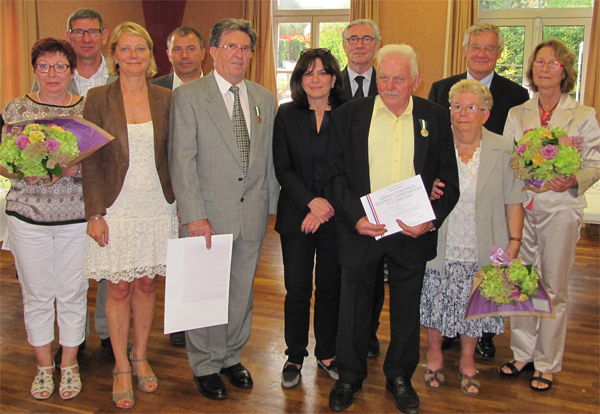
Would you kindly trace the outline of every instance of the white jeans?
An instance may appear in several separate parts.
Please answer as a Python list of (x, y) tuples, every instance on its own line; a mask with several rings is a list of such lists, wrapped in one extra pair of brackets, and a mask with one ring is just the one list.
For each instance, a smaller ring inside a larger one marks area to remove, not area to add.
[(59, 341), (61, 345), (70, 347), (77, 346), (83, 342), (85, 333), (88, 283), (83, 277), (85, 251), (86, 223), (51, 226), (30, 224), (9, 215), (8, 220), (9, 236), (23, 295), (25, 323), (29, 342), (33, 346), (42, 346), (54, 341), (54, 302), (56, 301), (57, 316), (59, 329)]

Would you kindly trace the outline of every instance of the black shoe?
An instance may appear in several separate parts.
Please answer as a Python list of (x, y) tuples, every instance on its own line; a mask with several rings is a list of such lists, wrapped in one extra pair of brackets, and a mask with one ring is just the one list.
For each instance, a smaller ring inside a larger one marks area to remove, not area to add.
[(480, 337), (477, 344), (475, 352), (478, 355), (482, 358), (488, 360), (494, 358), (496, 350), (495, 346), (493, 342), (492, 338)]
[(402, 413), (417, 413), (419, 408), (419, 397), (418, 395), (412, 386), (409, 378), (397, 377), (393, 381), (387, 380), (386, 383), (386, 389), (395, 395), (396, 406)]
[(103, 339), (101, 337), (101, 347), (104, 348), (112, 350), (112, 343), (110, 337)]
[(281, 383), (283, 388), (293, 388), (299, 383), (301, 375), (301, 369), (296, 364), (292, 363), (291, 364), (288, 359), (284, 365), (282, 372), (282, 379)]
[(354, 393), (362, 388), (362, 385), (358, 384), (353, 384), (342, 382), (338, 380), (333, 388), (330, 393), (329, 398), (329, 406), (332, 410), (337, 411), (341, 411), (345, 410), (351, 406), (353, 402)]
[(223, 382), (219, 374), (213, 374), (202, 376), (194, 376), (194, 381), (200, 393), (206, 397), (211, 399), (218, 400), (224, 400), (227, 396), (227, 391)]
[(318, 367), (321, 368), (327, 372), (331, 378), (337, 381), (339, 378), (338, 368), (337, 364), (335, 360), (332, 360), (328, 366), (325, 365), (322, 360), (321, 360), (317, 358)]
[[(62, 346), (59, 346), (59, 347), (54, 357), (54, 360), (56, 368), (60, 370), (61, 366), (62, 358), (62, 352), (63, 354)], [(79, 346), (77, 354), (78, 359), (82, 356), (85, 349), (86, 343), (85, 339)]]
[(176, 332), (170, 334), (170, 342), (172, 346), (175, 346), (180, 347), (185, 346), (186, 341), (185, 340), (185, 332)]
[(370, 338), (368, 346), (368, 351), (367, 355), (369, 358), (373, 358), (378, 356), (380, 351), (380, 343), (375, 333)]
[(253, 382), (250, 372), (240, 363), (238, 363), (230, 367), (221, 369), (220, 373), (225, 376), (230, 380), (231, 384), (237, 387), (242, 388), (252, 388)]
[(456, 338), (447, 337), (443, 336), (441, 347), (442, 350), (447, 350), (451, 348), (453, 343), (453, 342)]

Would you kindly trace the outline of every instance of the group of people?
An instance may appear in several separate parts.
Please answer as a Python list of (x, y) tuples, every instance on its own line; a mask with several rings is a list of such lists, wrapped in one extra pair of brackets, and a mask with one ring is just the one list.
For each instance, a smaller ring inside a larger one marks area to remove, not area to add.
[[(235, 387), (252, 388), (254, 378), (241, 361), (241, 350), (250, 337), (254, 277), (270, 217), (277, 213), (275, 229), (280, 235), (284, 268), (286, 361), (281, 376), (282, 388), (298, 385), (309, 340), (310, 312), (314, 277), (314, 353), (319, 367), (336, 381), (328, 399), (331, 410), (349, 409), (368, 372), (366, 359), (379, 353), (377, 330), (384, 297), (384, 264), (389, 276), (391, 337), (383, 368), (400, 412), (418, 412), (419, 398), (410, 382), (419, 362), (420, 324), (427, 329), (428, 347), (424, 382), (433, 389), (444, 385), (443, 354), (451, 339), (460, 336), (460, 389), (470, 396), (480, 391), (474, 355), (491, 358), (495, 353), (492, 337), (504, 331), (502, 316), (465, 321), (465, 311), (475, 272), (489, 261), (488, 248), (495, 244), (504, 248), (508, 255), (536, 265), (550, 296), (557, 318), (511, 317), (513, 360), (500, 367), (501, 375), (516, 376), (525, 370), (536, 369), (530, 386), (538, 392), (551, 389), (554, 373), (560, 372), (566, 327), (568, 283), (581, 223), (585, 191), (600, 178), (600, 129), (593, 109), (581, 105), (568, 95), (575, 83), (574, 55), (559, 39), (537, 45), (526, 73), (533, 97), (522, 87), (494, 72), (504, 46), (502, 33), (495, 25), (479, 24), (467, 29), (463, 45), (468, 71), (433, 84), (428, 100), (413, 95), (421, 83), (416, 54), (409, 45), (380, 45), (381, 33), (373, 20), (356, 20), (345, 28), (342, 41), (349, 63), (343, 71), (329, 49), (303, 50), (290, 79), (292, 101), (277, 108), (274, 94), (244, 77), (258, 38), (246, 20), (223, 19), (212, 27), (208, 43), (215, 70), (204, 76), (201, 68), (206, 49), (200, 33), (186, 26), (169, 34), (166, 51), (175, 71), (155, 80), (154, 43), (144, 28), (133, 22), (122, 23), (109, 35), (98, 12), (80, 8), (69, 17), (66, 40), (42, 39), (32, 47), (32, 63), (36, 80), (33, 92), (10, 101), (2, 113), (5, 123), (60, 116), (84, 117), (116, 138), (79, 164), (62, 170), (62, 177), (24, 177), (0, 168), (13, 184), (7, 197), (8, 237), (22, 287), (27, 334), (38, 361), (38, 371), (30, 392), (35, 399), (48, 399), (54, 390), (53, 371), (61, 365), (60, 397), (70, 399), (83, 389), (76, 356), (90, 330), (86, 320), (88, 279), (100, 280), (94, 324), (104, 347), (111, 347), (115, 357), (112, 401), (121, 409), (134, 406), (133, 374), (141, 391), (154, 393), (159, 383), (147, 359), (148, 340), (154, 316), (156, 275), (165, 275), (167, 240), (178, 237), (204, 237), (208, 249), (213, 234), (233, 234), (228, 324), (170, 334), (173, 345), (186, 345), (195, 384), (202, 395), (220, 401), (228, 396), (222, 375)], [(508, 153), (526, 128), (559, 127), (583, 140), (583, 168), (571, 176), (552, 179), (548, 193), (527, 193), (510, 168)], [(397, 219), (402, 232), (386, 236), (387, 227), (368, 222), (360, 197), (418, 174), (431, 198), (435, 220), (412, 227)], [(52, 358), (55, 302), (61, 355)], [(133, 316), (133, 345), (128, 347), (131, 312)], [(110, 57), (100, 53), (107, 42)]]

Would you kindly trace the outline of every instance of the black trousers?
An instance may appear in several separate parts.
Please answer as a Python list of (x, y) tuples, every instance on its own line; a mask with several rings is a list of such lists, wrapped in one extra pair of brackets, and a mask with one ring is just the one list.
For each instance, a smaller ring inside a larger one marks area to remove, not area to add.
[(420, 330), (420, 300), (426, 261), (401, 258), (397, 250), (389, 249), (390, 245), (387, 240), (375, 241), (373, 238), (362, 264), (357, 268), (349, 268), (343, 267), (340, 300), (340, 315), (339, 319), (336, 357), (339, 367), (340, 380), (360, 385), (367, 376), (367, 351), (371, 328), (374, 292), (378, 276), (378, 270), (381, 259), (385, 257), (388, 266), (390, 299), (390, 343), (383, 367), (386, 378), (391, 380), (399, 376), (411, 378), (419, 362)]
[(384, 304), (385, 296), (384, 269), (385, 260), (382, 259), (379, 265), (378, 274), (375, 284), (374, 295), (373, 310), (373, 314), (371, 328), (371, 335), (372, 337), (376, 335), (380, 324), (380, 316)]
[(284, 267), (284, 279), (286, 291), (285, 306), (285, 339), (287, 347), (286, 353), (292, 363), (301, 364), (308, 354), (307, 350), (310, 320), (310, 310), (313, 287), (313, 268), (314, 272), (315, 295), (314, 314), (315, 356), (319, 359), (327, 359), (335, 357), (338, 319), (341, 269), (338, 263), (334, 227), (333, 223), (327, 222), (313, 234), (294, 236), (280, 234)]

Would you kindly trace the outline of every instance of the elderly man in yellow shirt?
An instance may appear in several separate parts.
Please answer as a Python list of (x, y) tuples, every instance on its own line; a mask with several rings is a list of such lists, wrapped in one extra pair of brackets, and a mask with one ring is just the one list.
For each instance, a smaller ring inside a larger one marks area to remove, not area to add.
[[(387, 389), (394, 394), (397, 408), (402, 412), (413, 413), (419, 410), (419, 398), (411, 384), (411, 378), (419, 361), (419, 303), (426, 262), (436, 256), (437, 235), (436, 231), (459, 199), (459, 182), (448, 111), (436, 104), (412, 95), (421, 82), (414, 50), (409, 45), (387, 45), (378, 52), (377, 84), (379, 95), (349, 102), (338, 109), (335, 116), (334, 133), (328, 148), (325, 176), (327, 197), (336, 211), (342, 280), (336, 358), (339, 369), (339, 379), (329, 395), (329, 408), (338, 411), (345, 410), (352, 404), (354, 393), (358, 391), (367, 375), (367, 349), (371, 332), (373, 292), (377, 275), (377, 266), (383, 257), (387, 261), (389, 273), (391, 339), (384, 364)], [(403, 231), (376, 241), (374, 237), (386, 233), (385, 225), (369, 224), (360, 197), (415, 175), (421, 174), (427, 193), (431, 192), (435, 178), (445, 177), (444, 197), (431, 202), (436, 219), (411, 228), (398, 220)]]

